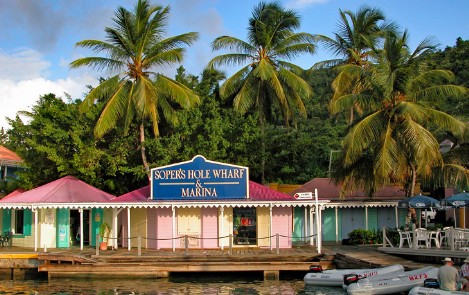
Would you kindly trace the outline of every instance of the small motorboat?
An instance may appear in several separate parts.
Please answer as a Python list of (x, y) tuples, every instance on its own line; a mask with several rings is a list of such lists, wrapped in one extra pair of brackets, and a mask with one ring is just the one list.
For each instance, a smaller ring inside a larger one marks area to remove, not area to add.
[[(372, 277), (368, 277), (361, 279), (356, 278), (354, 283), (351, 283), (347, 288), (347, 293), (351, 295), (355, 295), (359, 294), (364, 295), (393, 294), (395, 293), (406, 292), (417, 286), (423, 286), (426, 279), (437, 279), (438, 267), (428, 266), (422, 268), (394, 275), (396, 276), (386, 274)], [(348, 275), (344, 280), (352, 281)]]
[(326, 286), (335, 286), (340, 287), (343, 283), (343, 279), (344, 275), (349, 274), (356, 274), (359, 278), (363, 278), (371, 276), (381, 275), (391, 273), (395, 273), (395, 274), (404, 272), (404, 266), (397, 264), (379, 268), (357, 269), (342, 269), (324, 270), (319, 266), (312, 265), (309, 272), (304, 276), (304, 283), (309, 285)]
[(440, 289), (431, 288), (418, 286), (411, 289), (408, 294), (411, 295), (454, 295), (461, 294), (467, 295), (469, 294), (468, 292), (460, 291), (448, 291)]

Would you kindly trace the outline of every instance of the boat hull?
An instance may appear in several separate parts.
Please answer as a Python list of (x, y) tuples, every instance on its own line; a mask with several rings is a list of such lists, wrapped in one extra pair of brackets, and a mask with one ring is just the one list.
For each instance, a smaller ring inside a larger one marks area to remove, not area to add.
[(404, 272), (403, 265), (393, 265), (379, 268), (365, 269), (342, 269), (328, 270), (321, 272), (316, 273), (312, 272), (306, 274), (304, 278), (304, 283), (309, 285), (324, 286), (335, 286), (340, 287), (343, 283), (343, 276), (347, 274), (356, 274), (360, 277), (366, 277), (379, 275), (391, 273), (400, 273)]
[(407, 292), (415, 287), (424, 285), (425, 279), (437, 279), (438, 268), (430, 266), (400, 274), (393, 278), (389, 278), (389, 275), (372, 277), (362, 279), (357, 282), (352, 284), (347, 287), (347, 293), (351, 295), (368, 295), (391, 294), (403, 292)]
[(469, 294), (468, 292), (460, 291), (449, 291), (438, 289), (422, 287), (418, 286), (420, 287), (415, 287), (410, 290), (408, 294), (411, 295), (453, 295), (462, 294), (466, 295)]

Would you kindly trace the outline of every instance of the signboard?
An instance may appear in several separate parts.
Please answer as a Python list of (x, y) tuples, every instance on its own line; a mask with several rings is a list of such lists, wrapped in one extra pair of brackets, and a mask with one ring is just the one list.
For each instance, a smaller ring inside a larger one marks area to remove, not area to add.
[(197, 155), (191, 161), (155, 168), (151, 170), (151, 198), (155, 200), (203, 200), (230, 199), (241, 199), (248, 198), (249, 176), (247, 167), (221, 163), (207, 160), (203, 156)]
[(304, 192), (300, 193), (297, 193), (293, 196), (297, 199), (312, 199), (312, 192)]

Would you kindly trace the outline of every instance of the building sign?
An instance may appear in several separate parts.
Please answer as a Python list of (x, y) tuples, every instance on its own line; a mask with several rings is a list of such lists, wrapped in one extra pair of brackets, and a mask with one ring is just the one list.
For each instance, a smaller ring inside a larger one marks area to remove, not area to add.
[(297, 199), (312, 199), (313, 195), (312, 192), (303, 192), (301, 193), (297, 193), (293, 196)]
[(248, 198), (249, 176), (247, 167), (233, 165), (206, 160), (203, 156), (198, 155), (190, 161), (175, 164), (152, 169), (151, 172), (151, 198), (155, 200), (205, 200), (228, 199), (241, 199)]

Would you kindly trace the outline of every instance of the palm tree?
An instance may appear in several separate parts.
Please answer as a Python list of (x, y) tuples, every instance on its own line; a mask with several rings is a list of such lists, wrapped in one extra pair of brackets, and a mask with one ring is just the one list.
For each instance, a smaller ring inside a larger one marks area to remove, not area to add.
[[(355, 14), (351, 10), (340, 11), (340, 18), (339, 27), (333, 38), (322, 35), (317, 35), (319, 41), (328, 49), (339, 58), (319, 62), (314, 65), (313, 69), (325, 67), (333, 67), (350, 64), (365, 67), (369, 62), (369, 57), (372, 49), (376, 47), (386, 31), (392, 31), (396, 29), (396, 24), (385, 22), (385, 17), (383, 11), (365, 5), (359, 8)], [(335, 91), (332, 101), (334, 101), (344, 93), (358, 93), (362, 87), (360, 81), (355, 80), (341, 71), (339, 66), (339, 73), (332, 85)], [(362, 112), (355, 106), (350, 107), (349, 124), (352, 124), (355, 112)]]
[(448, 84), (454, 78), (452, 72), (441, 70), (428, 70), (420, 65), (421, 57), (436, 48), (431, 39), (427, 38), (411, 53), (407, 44), (408, 33), (401, 34), (387, 33), (382, 50), (377, 50), (374, 59), (375, 63), (367, 69), (356, 65), (347, 65), (348, 71), (359, 77), (365, 86), (360, 93), (343, 95), (334, 102), (334, 109), (338, 111), (348, 110), (352, 104), (357, 103), (367, 113), (352, 125), (343, 142), (343, 153), (339, 163), (340, 167), (337, 171), (336, 180), (343, 181), (347, 189), (365, 188), (370, 196), (379, 187), (393, 183), (405, 184), (408, 196), (413, 196), (417, 177), (428, 177), (434, 168), (442, 169), (443, 161), (439, 148), (439, 143), (433, 134), (434, 130), (451, 132), (456, 138), (464, 138), (468, 126), (451, 116), (431, 107), (431, 101), (451, 96), (461, 96), (468, 92), (466, 88)]
[(103, 81), (87, 95), (81, 106), (81, 111), (86, 111), (90, 109), (96, 100), (105, 100), (105, 105), (97, 122), (94, 131), (95, 136), (99, 138), (114, 128), (119, 120), (123, 120), (124, 132), (127, 133), (130, 125), (134, 120), (139, 124), (142, 161), (146, 172), (150, 176), (149, 167), (145, 153), (145, 140), (144, 123), (147, 118), (152, 122), (154, 135), (159, 136), (158, 124), (162, 117), (170, 123), (177, 123), (175, 104), (187, 109), (198, 103), (199, 99), (191, 90), (182, 84), (154, 71), (156, 67), (177, 63), (182, 60), (184, 50), (183, 45), (189, 45), (197, 39), (198, 34), (193, 32), (172, 37), (164, 38), (166, 21), (169, 14), (169, 7), (155, 6), (150, 6), (147, 0), (139, 0), (132, 12), (120, 6), (115, 14), (114, 26), (105, 28), (107, 41), (93, 40), (85, 40), (78, 42), (76, 46), (92, 49), (95, 53), (105, 53), (106, 57), (96, 56), (77, 59), (71, 63), (71, 68), (76, 68), (84, 66), (99, 70), (107, 69), (115, 75)]
[(261, 134), (261, 182), (265, 182), (264, 170), (265, 164), (265, 121), (270, 118), (274, 106), (278, 107), (287, 126), (289, 126), (294, 114), (306, 115), (303, 99), (309, 98), (312, 94), (312, 88), (299, 76), (303, 69), (288, 61), (304, 53), (313, 53), (315, 49), (314, 38), (311, 34), (294, 32), (300, 25), (300, 18), (293, 10), (284, 10), (277, 2), (269, 3), (261, 2), (254, 9), (249, 22), (247, 42), (234, 37), (226, 36), (219, 37), (212, 42), (213, 50), (228, 49), (236, 52), (217, 56), (210, 61), (209, 67), (224, 65), (242, 65), (242, 68), (226, 80), (220, 88), (222, 98), (232, 97), (234, 109), (243, 114), (253, 109), (258, 111)]

